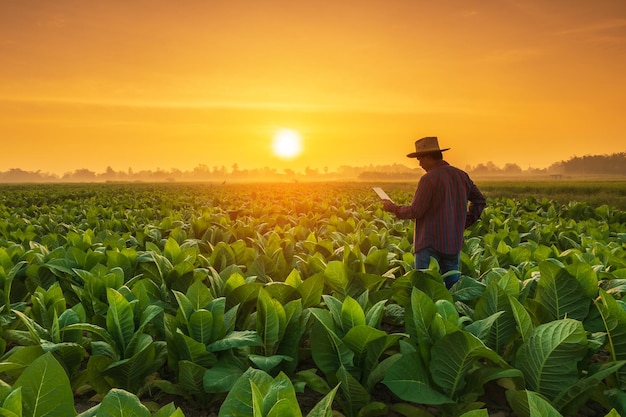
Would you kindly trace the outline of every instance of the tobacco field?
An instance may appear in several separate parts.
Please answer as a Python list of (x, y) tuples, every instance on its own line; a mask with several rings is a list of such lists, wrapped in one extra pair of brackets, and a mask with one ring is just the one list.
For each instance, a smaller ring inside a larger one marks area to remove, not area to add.
[[(428, 270), (413, 269), (412, 224), (387, 214), (368, 184), (137, 184), (86, 184), (0, 185), (0, 416), (36, 416), (186, 416), (181, 404), (217, 417), (332, 416), (482, 417), (503, 415), (542, 417), (587, 415), (626, 416), (626, 215), (624, 211), (607, 205), (593, 206), (583, 202), (558, 203), (544, 197), (505, 198), (487, 194), (488, 204), (479, 222), (467, 230), (461, 260), (461, 280), (448, 292), (434, 262)], [(383, 185), (395, 202), (409, 203), (414, 186)], [(89, 399), (89, 409), (77, 409), (78, 402)]]

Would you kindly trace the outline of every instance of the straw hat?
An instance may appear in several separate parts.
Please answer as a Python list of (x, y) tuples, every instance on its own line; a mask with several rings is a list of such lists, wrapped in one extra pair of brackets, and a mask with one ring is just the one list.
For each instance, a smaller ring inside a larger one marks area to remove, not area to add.
[(407, 155), (410, 158), (414, 158), (426, 154), (434, 152), (441, 152), (449, 150), (451, 148), (440, 149), (439, 146), (437, 137), (425, 137), (416, 141), (415, 144), (416, 151)]

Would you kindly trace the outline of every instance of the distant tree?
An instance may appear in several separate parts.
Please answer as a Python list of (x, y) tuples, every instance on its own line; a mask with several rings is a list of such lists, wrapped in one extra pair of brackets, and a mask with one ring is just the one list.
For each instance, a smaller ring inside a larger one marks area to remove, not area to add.
[(317, 177), (319, 174), (319, 170), (317, 169), (311, 169), (308, 165), (305, 169), (305, 175), (308, 177)]
[(521, 174), (522, 172), (522, 168), (518, 165), (514, 163), (506, 163), (504, 167), (503, 171), (505, 174), (514, 175)]
[(19, 168), (12, 168), (5, 172), (0, 172), (0, 181), (5, 182), (38, 182), (55, 181), (59, 178), (51, 174), (43, 173), (39, 171), (33, 172), (26, 171)]
[(63, 180), (70, 181), (88, 182), (92, 182), (96, 180), (97, 176), (95, 172), (85, 168), (81, 168), (83, 169), (78, 169), (72, 172), (68, 172), (63, 175)]
[(613, 175), (626, 175), (626, 151), (609, 155), (587, 155), (580, 157), (573, 157), (566, 161), (561, 162), (564, 171), (571, 174), (590, 174)]
[(99, 176), (105, 180), (109, 180), (109, 181), (118, 179), (119, 175), (111, 166), (107, 166), (107, 167), (104, 173), (100, 174), (101, 175)]
[(194, 168), (192, 174), (192, 176), (196, 179), (208, 179), (210, 175), (210, 171), (209, 167), (205, 164), (200, 164)]

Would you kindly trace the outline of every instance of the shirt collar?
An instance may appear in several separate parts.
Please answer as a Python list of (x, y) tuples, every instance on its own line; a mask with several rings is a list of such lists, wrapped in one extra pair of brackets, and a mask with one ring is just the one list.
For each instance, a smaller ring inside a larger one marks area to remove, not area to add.
[(427, 172), (431, 172), (442, 167), (449, 166), (449, 162), (448, 164), (445, 160), (438, 160), (440, 161), (435, 161), (433, 165), (429, 171)]

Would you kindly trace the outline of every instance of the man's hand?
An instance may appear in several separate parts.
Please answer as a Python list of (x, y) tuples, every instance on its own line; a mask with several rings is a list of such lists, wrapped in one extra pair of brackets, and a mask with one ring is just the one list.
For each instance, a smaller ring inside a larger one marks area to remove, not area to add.
[(383, 207), (385, 211), (392, 212), (394, 212), (396, 205), (390, 200), (384, 199), (386, 200), (382, 200)]

